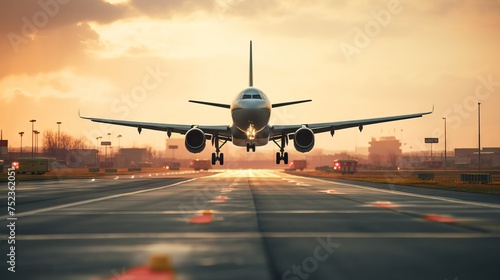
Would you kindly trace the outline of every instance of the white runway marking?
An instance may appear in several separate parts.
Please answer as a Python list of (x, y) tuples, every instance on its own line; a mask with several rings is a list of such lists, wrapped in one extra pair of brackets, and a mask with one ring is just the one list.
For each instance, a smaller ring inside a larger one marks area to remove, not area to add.
[(203, 233), (199, 232), (192, 232), (188, 233), (185, 232), (181, 233), (109, 233), (61, 234), (18, 235), (16, 239), (25, 241), (26, 240), (36, 241), (39, 240), (70, 240), (123, 239), (162, 239), (166, 238), (179, 239), (216, 239), (239, 238), (311, 238), (324, 237), (335, 238), (358, 239), (392, 239), (396, 238), (405, 239), (470, 239), (495, 238), (499, 238), (500, 234), (488, 233), (452, 233), (404, 232), (363, 233), (357, 232), (263, 232), (207, 232)]
[[(100, 201), (102, 201), (132, 195), (148, 192), (159, 190), (163, 189), (182, 184), (196, 180), (197, 178), (187, 180), (168, 185), (154, 188), (136, 191), (120, 194), (113, 195), (104, 197), (87, 200), (71, 203), (50, 207), (35, 210), (24, 212), (16, 213), (16, 217), (18, 218), (46, 212), (65, 208), (82, 205)], [(0, 221), (9, 217), (8, 215), (0, 216)]]
[[(326, 180), (315, 178), (306, 178), (308, 179), (341, 186), (351, 187), (378, 192), (387, 193), (397, 195), (409, 196), (442, 201), (452, 203), (457, 203), (461, 204), (493, 208), (499, 208), (500, 210), (500, 205), (496, 204), (477, 202), (467, 201), (442, 197), (427, 195), (418, 194), (402, 192), (398, 191), (386, 190), (375, 188), (345, 183), (334, 182)], [(288, 175), (294, 177), (298, 177), (300, 176)]]
[[(213, 210), (214, 214), (221, 215), (241, 215), (248, 214), (252, 215), (256, 214), (364, 214), (387, 213), (387, 210), (287, 210), (265, 211), (234, 211), (226, 212)], [(194, 214), (200, 211), (132, 211), (104, 211), (98, 210), (94, 211), (90, 210), (77, 211), (71, 210), (65, 210), (54, 213), (58, 216), (67, 215), (173, 215)]]
[(276, 177), (278, 178), (282, 176), (280, 176), (275, 174), (271, 171), (259, 169), (239, 169), (235, 170), (224, 170), (224, 172), (218, 173), (210, 177), (216, 178), (218, 177), (231, 178), (233, 177), (238, 178), (263, 178)]

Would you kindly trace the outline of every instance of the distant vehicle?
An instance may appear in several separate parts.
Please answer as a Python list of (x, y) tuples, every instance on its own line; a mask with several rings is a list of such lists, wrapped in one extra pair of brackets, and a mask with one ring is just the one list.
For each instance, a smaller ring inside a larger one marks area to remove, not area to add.
[(289, 169), (291, 170), (295, 170), (300, 169), (302, 172), (306, 167), (307, 165), (306, 160), (293, 160), (289, 165)]
[(342, 159), (338, 160), (334, 160), (333, 167), (334, 171), (339, 172), (343, 175), (346, 174), (353, 174), (357, 172), (358, 165), (358, 161), (357, 160), (349, 159)]
[(208, 170), (210, 169), (212, 165), (210, 160), (203, 160), (197, 159), (193, 161), (191, 161), (190, 166), (192, 168), (196, 171), (201, 170)]
[(164, 165), (166, 169), (171, 170), (180, 170), (180, 162), (166, 162)]
[(138, 162), (137, 166), (142, 168), (151, 167), (153, 166), (153, 163), (149, 162)]
[(34, 174), (38, 174), (40, 175), (50, 171), (49, 158), (41, 157), (36, 157), (34, 158), (19, 158), (17, 164), (12, 163), (12, 166), (17, 166), (17, 173), (25, 174), (28, 173)]

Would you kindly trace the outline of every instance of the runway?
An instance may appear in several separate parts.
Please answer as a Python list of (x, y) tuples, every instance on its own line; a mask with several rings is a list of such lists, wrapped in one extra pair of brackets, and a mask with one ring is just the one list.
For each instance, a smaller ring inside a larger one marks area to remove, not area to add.
[[(3, 223), (0, 250), (2, 265), (0, 279), (121, 279), (130, 268), (144, 265), (152, 254), (160, 253), (170, 256), (178, 279), (437, 279), (497, 279), (499, 273), (496, 266), (500, 257), (500, 196), (475, 194), (339, 180), (301, 177), (271, 170), (221, 170), (220, 172), (161, 174), (140, 174), (118, 177), (30, 182), (23, 182), (16, 188), (16, 273), (7, 271), (7, 255), (9, 251), (6, 214), (0, 217)], [(206, 224), (188, 223), (204, 210), (212, 210), (211, 222)], [(0, 197), (6, 205), (7, 189)]]

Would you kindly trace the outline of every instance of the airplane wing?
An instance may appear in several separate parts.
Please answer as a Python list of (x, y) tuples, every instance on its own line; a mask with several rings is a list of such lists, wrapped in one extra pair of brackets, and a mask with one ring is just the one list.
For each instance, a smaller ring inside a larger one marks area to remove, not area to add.
[(207, 105), (217, 107), (225, 108), (229, 109), (230, 107), (230, 105), (229, 104), (225, 104), (209, 102), (193, 100), (189, 100), (189, 102), (194, 103), (205, 105)]
[(133, 127), (138, 128), (139, 133), (144, 129), (163, 131), (167, 132), (168, 134), (173, 133), (178, 133), (182, 135), (186, 134), (187, 131), (194, 127), (201, 129), (206, 134), (213, 135), (217, 134), (223, 138), (230, 141), (230, 131), (229, 126), (225, 125), (214, 126), (206, 125), (184, 125), (176, 124), (154, 123), (144, 122), (130, 121), (98, 118), (86, 117), (80, 116), (80, 118), (90, 120), (94, 122), (104, 123), (118, 125)]
[(394, 121), (421, 117), (424, 115), (431, 114), (434, 109), (433, 107), (432, 111), (420, 113), (386, 117), (366, 119), (355, 120), (334, 122), (316, 123), (309, 124), (291, 125), (276, 125), (272, 127), (272, 139), (278, 139), (284, 134), (286, 135), (294, 133), (296, 130), (304, 126), (312, 130), (315, 134), (318, 133), (329, 132), (333, 135), (336, 130), (344, 129), (354, 127), (358, 127), (361, 131), (364, 125), (368, 125), (373, 124)]
[(313, 100), (309, 99), (307, 100), (303, 100), (295, 101), (280, 103), (276, 103), (272, 104), (272, 108), (282, 107), (285, 106), (297, 104), (306, 102), (310, 102)]

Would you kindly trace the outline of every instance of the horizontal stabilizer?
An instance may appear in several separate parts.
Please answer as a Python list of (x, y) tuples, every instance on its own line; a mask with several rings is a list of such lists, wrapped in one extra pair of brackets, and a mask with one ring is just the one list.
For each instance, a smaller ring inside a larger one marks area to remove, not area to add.
[(229, 109), (230, 107), (230, 105), (226, 104), (215, 103), (209, 102), (199, 101), (193, 100), (189, 100), (189, 102), (194, 103), (206, 105), (217, 107), (225, 108)]
[(272, 104), (272, 108), (280, 107), (296, 104), (308, 102), (313, 101), (310, 99), (306, 100), (295, 101), (280, 103)]

